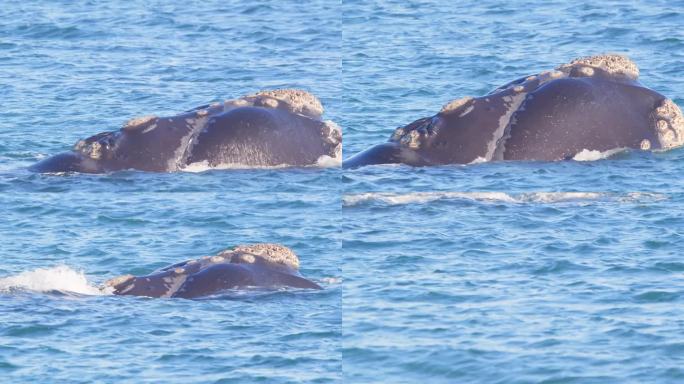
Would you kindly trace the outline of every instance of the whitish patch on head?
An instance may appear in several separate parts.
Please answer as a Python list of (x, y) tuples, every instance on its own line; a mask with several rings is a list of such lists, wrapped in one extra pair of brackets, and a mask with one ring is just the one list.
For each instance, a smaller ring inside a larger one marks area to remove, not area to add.
[(97, 160), (101, 158), (102, 156), (102, 146), (99, 142), (95, 141), (96, 142), (91, 143), (89, 149), (88, 156), (93, 159)]
[(123, 125), (122, 129), (126, 131), (135, 131), (144, 129), (153, 124), (155, 124), (159, 117), (156, 116), (151, 115), (149, 116), (136, 117), (128, 121)]
[(256, 262), (256, 258), (254, 255), (248, 254), (240, 254), (238, 253), (233, 257), (232, 262), (239, 263), (245, 263), (252, 264)]
[(473, 100), (473, 98), (471, 97), (464, 97), (459, 99), (451, 101), (443, 106), (441, 110), (440, 109), (440, 113), (447, 113), (457, 111), (460, 109), (464, 108), (467, 104)]
[(124, 275), (113, 278), (105, 282), (104, 285), (108, 287), (112, 287), (116, 289), (119, 286), (130, 282), (135, 278), (134, 276), (129, 274), (130, 275)]
[(684, 145), (684, 117), (680, 108), (671, 99), (664, 99), (658, 107), (653, 112), (652, 117), (654, 125), (660, 144), (663, 149), (668, 149)]
[(332, 146), (331, 150), (328, 154), (331, 158), (336, 159), (341, 159), (342, 153), (342, 135), (341, 128), (334, 122), (330, 120), (327, 120), (323, 122), (321, 129), (321, 134), (324, 142)]
[(404, 127), (397, 128), (390, 138), (390, 141), (397, 142), (401, 145), (413, 149), (419, 149), (428, 138), (437, 134), (437, 129), (436, 124), (433, 124), (433, 118), (430, 117), (417, 120)]
[(321, 133), (323, 137), (323, 141), (327, 143), (335, 145), (336, 144), (341, 143), (342, 137), (341, 128), (334, 122), (330, 120), (327, 120), (323, 122), (321, 129)]
[(574, 69), (578, 69), (579, 73), (586, 76), (593, 76), (593, 69), (589, 75), (588, 67), (598, 68), (612, 75), (623, 76), (633, 80), (637, 80), (639, 76), (639, 68), (633, 61), (626, 56), (615, 54), (600, 55), (578, 58), (567, 64), (560, 65), (557, 69), (568, 74)]
[(319, 120), (324, 111), (321, 102), (317, 97), (306, 91), (295, 89), (279, 89), (275, 90), (261, 91), (247, 97), (246, 99), (262, 97), (270, 103), (275, 102), (274, 108), (279, 105), (278, 101), (285, 103), (291, 112), (317, 119)]
[[(299, 268), (299, 260), (295, 253), (290, 249), (284, 246), (277, 244), (273, 244), (261, 243), (263, 244), (245, 245), (241, 245), (234, 248), (233, 250), (236, 254), (233, 258), (234, 261), (239, 261), (250, 262), (250, 256), (259, 258), (266, 262), (291, 268), (295, 270)], [(251, 262), (255, 262), (253, 258)]]
[(252, 104), (248, 101), (244, 99), (236, 99), (232, 100), (228, 99), (224, 101), (223, 106), (223, 111), (226, 112), (233, 109), (246, 106), (251, 106)]
[(78, 141), (73, 148), (73, 150), (80, 153), (90, 159), (84, 159), (84, 161), (92, 163), (93, 167), (95, 166), (92, 160), (99, 160), (108, 156), (115, 152), (118, 145), (121, 134), (120, 130), (113, 132), (104, 132), (83, 140)]
[(421, 142), (421, 136), (418, 130), (414, 129), (405, 134), (401, 136), (399, 140), (400, 144), (412, 149), (419, 149)]
[(643, 139), (640, 144), (640, 148), (643, 150), (648, 150), (651, 148), (651, 144), (649, 140), (647, 139)]

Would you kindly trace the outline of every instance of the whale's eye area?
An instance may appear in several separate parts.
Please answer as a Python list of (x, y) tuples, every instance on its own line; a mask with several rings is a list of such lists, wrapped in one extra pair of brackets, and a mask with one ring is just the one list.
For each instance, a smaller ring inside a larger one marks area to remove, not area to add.
[(121, 135), (120, 131), (114, 131), (112, 132), (106, 132), (100, 133), (83, 140), (78, 141), (74, 147), (74, 151), (78, 152), (85, 156), (95, 160), (101, 159), (104, 157), (109, 157), (109, 155), (115, 147)]

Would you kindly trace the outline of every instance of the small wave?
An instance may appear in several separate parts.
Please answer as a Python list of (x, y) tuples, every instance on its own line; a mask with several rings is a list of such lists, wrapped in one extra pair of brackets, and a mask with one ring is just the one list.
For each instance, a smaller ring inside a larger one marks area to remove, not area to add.
[(68, 25), (64, 26), (51, 23), (35, 23), (37, 24), (26, 25), (22, 25), (15, 30), (16, 33), (24, 37), (42, 39), (65, 39), (88, 38), (92, 38), (92, 35), (101, 35), (101, 32), (87, 31), (82, 29), (74, 25)]
[(658, 201), (667, 199), (666, 195), (655, 193), (634, 192), (623, 194), (617, 194), (601, 192), (537, 192), (514, 194), (502, 192), (416, 192), (404, 194), (382, 193), (368, 193), (343, 195), (343, 206), (353, 206), (365, 203), (379, 202), (391, 205), (422, 204), (440, 200), (463, 200), (489, 202), (498, 202), (515, 204), (526, 203), (550, 203), (573, 202), (584, 202), (604, 200), (609, 201), (630, 202)]
[(326, 277), (321, 279), (320, 278), (320, 282), (327, 285), (334, 285), (341, 284), (342, 282), (342, 278), (338, 277)]
[(219, 164), (214, 166), (210, 165), (205, 159), (205, 161), (197, 162), (189, 164), (180, 170), (184, 172), (198, 173), (205, 172), (211, 170), (231, 170), (254, 169), (278, 169), (290, 167), (290, 165), (285, 164), (270, 166), (257, 166), (245, 164), (237, 163), (231, 163)]
[(90, 295), (99, 295), (108, 294), (89, 282), (82, 271), (77, 271), (67, 266), (62, 265), (49, 268), (40, 268), (33, 270), (20, 273), (16, 275), (0, 278), (0, 292), (10, 292), (16, 290), (24, 290), (38, 292), (55, 292), (55, 291), (72, 293)]
[(478, 157), (473, 160), (469, 163), (468, 163), (469, 165), (485, 163), (489, 161), (486, 158), (478, 156)]
[(627, 151), (627, 148), (616, 148), (605, 151), (592, 150), (584, 149), (576, 154), (573, 158), (573, 160), (578, 161), (595, 161), (599, 160), (606, 159), (616, 154)]
[[(204, 161), (192, 163), (182, 168), (181, 171), (185, 172), (198, 173), (205, 172), (211, 170), (232, 170), (255, 169), (278, 169), (296, 167), (292, 165), (288, 164), (283, 164), (267, 166), (260, 166), (238, 163), (229, 163), (219, 164), (214, 166), (209, 164), (207, 160)], [(307, 167), (330, 168), (341, 166), (341, 159), (324, 155), (317, 159), (314, 165), (304, 166)]]
[(322, 155), (317, 159), (316, 163), (315, 163), (317, 167), (326, 168), (331, 168), (340, 167), (342, 163), (341, 157), (333, 157), (326, 155)]

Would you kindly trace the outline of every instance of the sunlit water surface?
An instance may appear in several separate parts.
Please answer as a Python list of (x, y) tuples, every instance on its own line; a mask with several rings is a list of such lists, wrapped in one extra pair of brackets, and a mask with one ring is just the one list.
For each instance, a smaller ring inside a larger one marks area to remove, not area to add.
[[(438, 383), (603, 383), (684, 382), (684, 268), (682, 243), (684, 232), (684, 150), (657, 154), (630, 152), (593, 162), (499, 163), (414, 169), (406, 166), (374, 166), (345, 172), (343, 179), (344, 372), (349, 382)], [(483, 94), (510, 80), (549, 69), (580, 56), (608, 52), (626, 53), (641, 67), (641, 81), (684, 106), (684, 2), (485, 1), (368, 3), (355, 1), (343, 3), (343, 81), (345, 101), (341, 114), (345, 131), (345, 157), (387, 139), (395, 128), (438, 111), (450, 99)]]
[[(340, 172), (336, 169), (229, 170), (194, 173), (159, 174), (127, 171), (108, 175), (36, 175), (24, 168), (45, 156), (69, 149), (80, 138), (116, 128), (133, 116), (174, 114), (208, 102), (230, 98), (268, 88), (304, 88), (319, 96), (327, 109), (325, 118), (338, 120), (341, 27), (338, 9), (327, 3), (280, 2), (269, 5), (222, 1), (170, 2), (128, 1), (118, 4), (62, 1), (2, 4), (0, 14), (0, 89), (3, 97), (0, 112), (0, 363), (1, 382), (198, 382), (283, 382), (339, 382), (341, 378), (341, 274), (339, 266)], [(323, 291), (290, 290), (230, 292), (202, 300), (153, 299), (99, 295), (98, 286), (107, 279), (120, 274), (145, 274), (170, 263), (212, 254), (236, 244), (276, 241), (293, 249), (300, 257), (303, 274), (325, 287)]]

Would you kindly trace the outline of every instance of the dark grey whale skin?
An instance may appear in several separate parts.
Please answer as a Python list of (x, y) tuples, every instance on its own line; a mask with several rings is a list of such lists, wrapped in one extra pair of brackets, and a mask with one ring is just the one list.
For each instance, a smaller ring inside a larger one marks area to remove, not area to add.
[[(341, 144), (341, 134), (328, 122), (321, 121), (320, 116), (305, 110), (295, 110), (284, 100), (258, 94), (234, 100), (204, 106), (173, 116), (159, 118), (152, 116), (132, 120), (119, 130), (101, 133), (78, 142), (73, 150), (47, 158), (29, 167), (31, 171), (44, 173), (67, 172), (102, 173), (130, 169), (157, 172), (177, 171), (194, 162), (205, 162), (209, 167), (224, 164), (236, 164), (247, 166), (273, 166), (280, 165), (301, 166), (314, 165), (322, 155), (335, 157), (337, 146)], [(307, 94), (317, 105), (311, 108), (322, 108), (316, 98)]]
[(243, 253), (242, 258), (233, 256), (231, 260), (231, 252), (223, 252), (216, 256), (182, 262), (158, 270), (148, 275), (140, 276), (125, 275), (108, 281), (105, 285), (112, 288), (115, 295), (124, 295), (154, 297), (183, 298), (196, 298), (210, 296), (229, 289), (238, 289), (251, 287), (269, 288), (288, 287), (321, 290), (321, 286), (303, 277), (296, 267), (269, 262), (265, 259), (257, 255), (249, 255), (249, 262), (245, 261)]
[[(566, 72), (544, 73), (516, 80), (484, 96), (459, 100), (455, 108), (446, 108), (435, 115), (418, 120), (397, 130), (389, 142), (374, 146), (351, 157), (343, 162), (343, 168), (354, 168), (367, 165), (401, 163), (414, 166), (453, 164), (467, 164), (475, 161), (508, 160), (532, 160), (549, 161), (570, 159), (582, 150), (605, 151), (617, 148), (666, 149), (677, 145), (662, 139), (658, 132), (656, 110), (666, 102), (671, 102), (665, 96), (643, 86), (634, 78), (589, 65), (569, 64), (562, 67)], [(683, 134), (675, 119), (666, 118), (678, 135)]]

